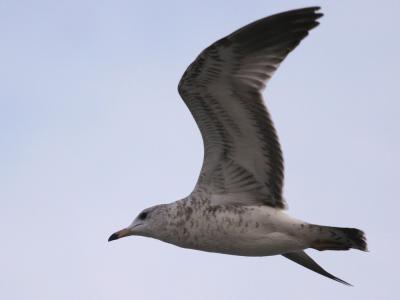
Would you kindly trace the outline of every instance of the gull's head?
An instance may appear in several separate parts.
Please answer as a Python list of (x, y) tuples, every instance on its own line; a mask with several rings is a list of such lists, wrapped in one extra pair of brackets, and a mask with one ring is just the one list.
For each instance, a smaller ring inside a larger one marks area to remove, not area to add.
[(156, 237), (161, 230), (165, 229), (167, 217), (167, 212), (166, 205), (157, 205), (152, 207), (144, 209), (133, 221), (129, 226), (121, 230), (116, 232), (109, 237), (108, 241), (112, 241), (120, 238), (132, 235), (146, 236), (151, 237)]

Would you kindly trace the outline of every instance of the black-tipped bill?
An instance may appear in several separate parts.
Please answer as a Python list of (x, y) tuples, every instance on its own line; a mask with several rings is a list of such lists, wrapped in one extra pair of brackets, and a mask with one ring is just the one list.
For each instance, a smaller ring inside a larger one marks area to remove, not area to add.
[(130, 230), (131, 229), (126, 228), (116, 232), (110, 236), (108, 240), (109, 242), (120, 238), (128, 236), (132, 234)]
[(115, 233), (113, 234), (109, 237), (108, 242), (119, 239), (118, 233)]

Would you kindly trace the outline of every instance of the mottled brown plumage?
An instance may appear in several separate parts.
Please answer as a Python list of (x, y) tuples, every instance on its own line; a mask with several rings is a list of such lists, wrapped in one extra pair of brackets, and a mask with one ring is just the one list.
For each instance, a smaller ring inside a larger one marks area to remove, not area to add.
[(267, 82), (283, 60), (318, 23), (317, 19), (321, 17), (316, 6), (277, 14), (252, 23), (236, 31), (205, 49), (187, 69), (179, 84), (179, 92), (198, 125), (204, 142), (204, 160), (198, 181), (192, 193), (187, 197), (169, 204), (159, 205), (144, 210), (130, 226), (112, 235), (109, 241), (128, 235), (140, 235), (155, 238), (185, 248), (243, 256), (264, 256), (281, 254), (291, 260), (322, 275), (345, 284), (347, 283), (327, 272), (302, 250), (309, 248), (320, 250), (342, 250), (353, 249), (366, 250), (366, 244), (363, 232), (357, 229), (314, 225), (292, 218), (282, 211), (285, 205), (282, 194), (284, 169), (280, 144), (270, 116), (264, 104), (261, 93)]

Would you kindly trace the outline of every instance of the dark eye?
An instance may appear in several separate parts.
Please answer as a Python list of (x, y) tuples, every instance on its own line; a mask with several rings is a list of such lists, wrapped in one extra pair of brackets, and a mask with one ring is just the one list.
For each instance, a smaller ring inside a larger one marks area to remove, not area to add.
[(143, 212), (139, 214), (138, 218), (141, 220), (145, 220), (147, 217), (148, 213), (147, 212)]

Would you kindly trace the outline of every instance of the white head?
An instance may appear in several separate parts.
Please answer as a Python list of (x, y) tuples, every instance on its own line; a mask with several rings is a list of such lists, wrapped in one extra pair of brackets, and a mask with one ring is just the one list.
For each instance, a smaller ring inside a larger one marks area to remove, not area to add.
[(165, 204), (158, 205), (148, 208), (144, 209), (134, 220), (129, 226), (121, 230), (116, 232), (109, 237), (108, 241), (112, 241), (126, 236), (135, 235), (151, 237), (157, 237), (159, 233), (166, 229), (167, 221), (167, 209)]

